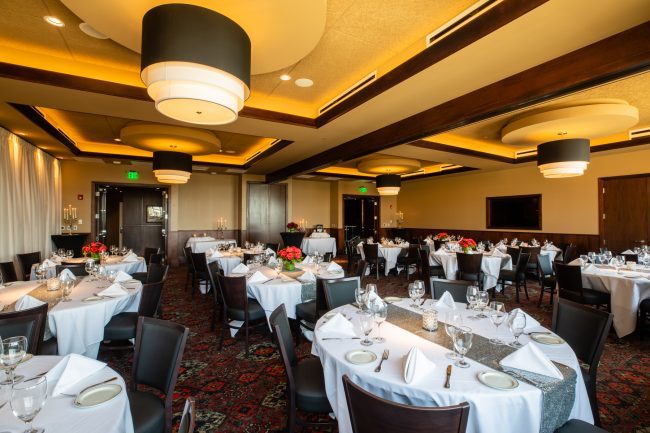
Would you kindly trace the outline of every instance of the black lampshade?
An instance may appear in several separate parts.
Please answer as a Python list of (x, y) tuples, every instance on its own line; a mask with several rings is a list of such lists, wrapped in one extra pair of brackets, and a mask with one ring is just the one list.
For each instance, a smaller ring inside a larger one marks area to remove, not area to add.
[(400, 189), (401, 185), (401, 176), (392, 174), (383, 174), (385, 175), (380, 175), (375, 178), (376, 183), (376, 187), (380, 195), (397, 195)]
[(537, 148), (538, 153), (537, 160), (537, 165), (544, 176), (548, 178), (557, 178), (577, 176), (582, 175), (588, 164), (590, 159), (590, 143), (588, 139), (579, 138), (577, 139), (566, 139), (553, 141), (540, 144)]
[(192, 169), (192, 156), (181, 152), (165, 151), (158, 151), (153, 153), (153, 171), (159, 182), (166, 183), (181, 184), (187, 182), (190, 177)]

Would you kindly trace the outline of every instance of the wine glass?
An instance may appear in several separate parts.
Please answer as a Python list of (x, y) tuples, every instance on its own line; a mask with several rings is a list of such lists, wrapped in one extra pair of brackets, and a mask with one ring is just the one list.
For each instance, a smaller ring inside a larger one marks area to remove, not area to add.
[[(447, 311), (445, 314), (445, 330), (447, 334), (453, 341), (455, 337), (454, 333), (455, 333), (458, 327), (462, 325), (462, 317), (459, 313), (451, 311)], [(455, 351), (454, 347), (451, 351), (446, 354), (447, 359), (456, 360), (458, 357)]]
[(365, 346), (369, 346), (374, 343), (369, 339), (369, 335), (372, 331), (374, 327), (374, 315), (369, 311), (365, 311), (361, 313), (359, 318), (362, 332), (364, 333), (365, 339), (361, 341), (361, 345)]
[(421, 302), (420, 304), (420, 299), (424, 296), (425, 292), (425, 288), (424, 281), (420, 280), (415, 280), (413, 283), (413, 289), (415, 293), (416, 297), (416, 299), (415, 303), (417, 308), (420, 308)]
[(47, 380), (45, 376), (18, 384), (14, 384), (11, 395), (11, 406), (14, 416), (26, 423), (27, 427), (24, 433), (43, 433), (46, 431), (41, 428), (33, 428), (32, 423), (34, 419), (42, 409), (45, 403), (47, 394)]
[(357, 313), (358, 314), (362, 313), (364, 306), (363, 300), (365, 296), (366, 291), (367, 290), (363, 287), (360, 286), (355, 289), (355, 296), (356, 304), (358, 308)]
[(587, 255), (580, 255), (580, 259), (582, 264), (583, 269), (588, 265), (589, 261), (589, 256)]
[(503, 322), (507, 316), (505, 306), (503, 302), (493, 301), (489, 304), (490, 310), (488, 314), (491, 321), (495, 326), (496, 330), (495, 333), (495, 337), (489, 340), (492, 344), (501, 345), (505, 343), (497, 337), (499, 327)]
[(477, 296), (476, 305), (479, 312), (479, 314), (475, 317), (483, 319), (484, 318), (489, 318), (483, 312), (486, 307), (488, 306), (489, 302), (489, 293), (485, 290), (479, 290), (477, 294)]
[(69, 297), (72, 291), (72, 289), (74, 285), (74, 280), (70, 279), (64, 279), (66, 280), (60, 282), (63, 297), (62, 298), (62, 302), (70, 302), (71, 300)]
[(27, 348), (27, 339), (23, 336), (17, 336), (8, 338), (2, 340), (2, 350), (0, 354), (0, 362), (4, 368), (8, 371), (9, 380), (2, 383), (14, 384), (22, 380), (24, 376), (13, 374), (16, 367), (22, 360), (25, 357)]
[(387, 340), (381, 336), (381, 324), (386, 321), (387, 315), (387, 304), (381, 300), (380, 302), (376, 302), (372, 304), (372, 311), (374, 315), (374, 319), (377, 326), (378, 331), (377, 336), (373, 338), (373, 342), (374, 341), (378, 343), (383, 343)]
[(69, 259), (74, 257), (74, 251), (71, 249), (70, 249), (66, 251), (66, 257)]
[(519, 311), (512, 311), (508, 317), (508, 325), (510, 330), (515, 338), (515, 340), (508, 345), (514, 348), (519, 348), (523, 346), (518, 339), (523, 332), (525, 328), (526, 324), (526, 317), (524, 313)]
[[(466, 295), (466, 299), (468, 302), (468, 308), (473, 310), (475, 307), (478, 297), (479, 287), (477, 286), (471, 285), (467, 287)], [(472, 319), (476, 319), (476, 316), (469, 316), (468, 318)]]
[(3, 278), (2, 272), (0, 272), (0, 289), (4, 289), (5, 287), (4, 283)]
[(471, 365), (465, 361), (464, 356), (469, 350), (472, 346), (473, 334), (471, 328), (464, 326), (457, 326), (454, 335), (454, 347), (461, 357), (453, 364), (456, 366), (462, 368), (467, 368)]
[(594, 263), (595, 253), (596, 252), (590, 251), (587, 255), (588, 258), (591, 263)]
[(416, 302), (417, 298), (417, 292), (414, 287), (414, 283), (410, 283), (408, 286), (408, 293), (409, 297), (412, 301), (412, 302), (411, 306), (410, 304), (409, 306), (417, 309), (418, 305)]

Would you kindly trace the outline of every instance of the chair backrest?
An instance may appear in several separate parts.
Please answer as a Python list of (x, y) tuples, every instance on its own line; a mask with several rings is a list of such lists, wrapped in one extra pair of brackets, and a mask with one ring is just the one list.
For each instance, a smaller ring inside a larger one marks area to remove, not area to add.
[(46, 303), (37, 307), (14, 312), (0, 313), (0, 335), (3, 339), (18, 336), (25, 336), (28, 344), (27, 352), (32, 354), (37, 355), (44, 336), (47, 317), (48, 306)]
[(165, 254), (163, 253), (157, 253), (151, 255), (148, 262), (149, 265), (156, 264), (164, 264), (165, 260)]
[(450, 293), (455, 302), (461, 302), (467, 304), (467, 300), (466, 295), (468, 286), (475, 285), (475, 282), (463, 280), (453, 280), (430, 278), (430, 283), (432, 287), (432, 295), (434, 299), (438, 299), (447, 291)]
[(511, 256), (512, 263), (515, 264), (518, 262), (519, 254), (521, 253), (521, 249), (516, 247), (507, 246), (507, 254)]
[(526, 247), (520, 247), (522, 253), (526, 253), (530, 254), (529, 263), (537, 263), (537, 257), (540, 253), (541, 251), (541, 247), (539, 246), (528, 246)]
[(194, 397), (188, 397), (185, 404), (181, 419), (178, 430), (178, 433), (193, 433), (195, 429), (196, 425), (196, 405)]
[(633, 262), (638, 263), (638, 254), (629, 254), (622, 253), (621, 255), (623, 256), (626, 262), (630, 262), (629, 261)]
[(563, 261), (566, 265), (567, 264), (574, 260), (577, 256), (577, 248), (574, 244), (570, 244), (568, 245), (567, 245), (563, 253)]
[(146, 282), (150, 284), (151, 283), (164, 282), (166, 278), (168, 272), (169, 266), (160, 264), (153, 263), (149, 265), (148, 269)]
[(430, 279), (431, 281), (431, 272), (429, 262), (429, 256), (428, 249), (423, 248), (419, 250), (419, 258), (421, 266), (420, 266), (422, 277), (425, 283), (425, 287), (426, 293), (431, 293), (432, 289)]
[(162, 290), (164, 282), (160, 281), (161, 282), (143, 284), (140, 302), (137, 315), (147, 317), (153, 317), (157, 311), (161, 300)]
[(143, 257), (145, 261), (145, 263), (149, 264), (150, 262), (151, 256), (158, 253), (158, 248), (146, 247), (144, 249)]
[(87, 276), (88, 272), (85, 269), (85, 265), (76, 263), (68, 263), (64, 262), (60, 265), (56, 265), (55, 269), (57, 277), (65, 268), (71, 271), (73, 275), (78, 276)]
[(352, 382), (348, 376), (344, 375), (342, 379), (353, 433), (382, 433), (386, 432), (395, 433), (465, 433), (470, 409), (469, 403), (465, 402), (453, 406), (443, 407), (420, 407), (392, 402), (370, 393)]
[(219, 284), (220, 284), (219, 279), (218, 281), (217, 275), (223, 275), (221, 268), (218, 261), (208, 263), (208, 275), (210, 279), (211, 285), (213, 288), (212, 292), (215, 303), (219, 303), (222, 290)]
[(597, 368), (613, 319), (613, 314), (609, 313), (565, 299), (560, 298), (554, 304), (552, 330), (567, 342), (581, 361), (590, 365), (589, 372), (595, 378)]
[(330, 310), (337, 308), (341, 306), (353, 303), (356, 301), (355, 293), (356, 289), (360, 287), (360, 277), (349, 277), (333, 280), (325, 280), (323, 283), (323, 287), (326, 301), (327, 309)]
[(31, 252), (33, 253), (17, 254), (18, 261), (20, 265), (21, 269), (22, 275), (25, 279), (29, 279), (31, 272), (32, 265), (41, 261), (41, 252)]
[(368, 263), (364, 260), (358, 260), (357, 263), (357, 267), (354, 276), (359, 277), (360, 279), (364, 278), (368, 267)]
[(273, 250), (276, 254), (278, 252), (279, 248), (279, 243), (266, 243), (266, 248)]
[(207, 273), (207, 258), (205, 253), (191, 253), (192, 260), (192, 264), (195, 272), (200, 273)]
[(420, 249), (420, 244), (418, 243), (410, 243), (408, 249), (407, 253), (407, 257), (410, 259), (415, 259), (419, 261), (420, 257), (419, 253)]
[(243, 263), (246, 264), (247, 264), (249, 260), (253, 262), (255, 258), (264, 255), (261, 253), (244, 253), (243, 256)]
[(218, 274), (217, 278), (226, 310), (233, 309), (247, 311), (248, 303), (248, 299), (246, 287), (246, 280), (245, 276), (229, 277)]
[(14, 264), (13, 262), (4, 262), (0, 264), (0, 273), (2, 277), (2, 281), (5, 283), (17, 281), (17, 276)]
[(189, 332), (188, 328), (174, 322), (145, 317), (140, 317), (138, 320), (132, 371), (131, 389), (136, 392), (138, 385), (143, 385), (157, 389), (165, 395), (165, 432), (171, 432), (173, 392), (176, 384), (185, 346)]
[(478, 275), (480, 273), (483, 256), (482, 254), (457, 253), (458, 271), (462, 274), (474, 274)]
[(373, 244), (363, 243), (363, 249), (366, 262), (374, 259), (377, 259), (379, 256), (379, 245), (375, 243)]
[(327, 303), (325, 294), (324, 289), (324, 285), (325, 279), (316, 277), (316, 316), (317, 320), (323, 312), (327, 310)]
[(301, 249), (301, 244), (305, 234), (304, 232), (280, 232), (283, 242), (284, 247), (293, 246)]
[(282, 358), (288, 373), (291, 372), (293, 367), (298, 364), (298, 359), (295, 350), (294, 342), (286, 311), (286, 308), (284, 304), (280, 304), (271, 314), (269, 318), (269, 322), (275, 341), (278, 346)]
[(530, 253), (522, 252), (519, 255), (518, 260), (516, 264), (516, 273), (518, 274), (522, 274), (526, 272), (526, 268), (528, 264), (532, 257)]
[(184, 247), (183, 250), (186, 261), (186, 265), (189, 271), (193, 271), (192, 255), (192, 251), (191, 247)]
[(326, 262), (331, 262), (333, 259), (333, 253), (331, 252), (326, 252), (323, 256), (323, 261)]
[(552, 264), (549, 255), (544, 254), (540, 254), (537, 256), (538, 270), (539, 274), (544, 277), (553, 276), (554, 272)]
[(556, 263), (556, 276), (560, 297), (562, 297), (562, 291), (564, 290), (576, 293), (582, 296), (583, 290), (582, 284), (581, 267), (579, 266)]

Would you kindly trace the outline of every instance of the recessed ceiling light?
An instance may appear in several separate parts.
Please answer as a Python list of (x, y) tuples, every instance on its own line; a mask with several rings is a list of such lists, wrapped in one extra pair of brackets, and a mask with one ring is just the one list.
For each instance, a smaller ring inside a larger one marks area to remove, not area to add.
[(233, 150), (226, 150), (225, 152), (229, 154), (234, 154), (237, 152)]
[(306, 78), (298, 78), (300, 79), (296, 79), (294, 83), (298, 86), (301, 87), (309, 87), (313, 86), (314, 82), (310, 79)]
[(62, 22), (59, 18), (52, 16), (44, 16), (44, 20), (48, 23), (54, 26), (59, 27), (64, 27), (65, 25), (63, 21)]
[(79, 24), (79, 26), (80, 30), (89, 36), (99, 39), (108, 39), (108, 36), (107, 36), (102, 33), (98, 31), (88, 24), (84, 22)]
[(284, 74), (280, 76), (280, 79), (283, 81), (287, 81), (291, 80), (291, 76), (287, 74)]
[(123, 141), (119, 138), (114, 138), (113, 140), (116, 142), (120, 142)]

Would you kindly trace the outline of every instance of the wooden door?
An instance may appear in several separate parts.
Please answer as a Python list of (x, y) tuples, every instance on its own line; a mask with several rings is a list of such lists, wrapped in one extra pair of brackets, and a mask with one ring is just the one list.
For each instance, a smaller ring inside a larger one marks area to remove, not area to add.
[(286, 230), (287, 217), (286, 214), (286, 184), (274, 184), (248, 183), (247, 216), (247, 240), (253, 242), (268, 242), (279, 243), (281, 240), (280, 233)]
[(281, 243), (281, 237), (280, 233), (286, 231), (287, 218), (286, 211), (287, 184), (271, 184), (269, 190), (269, 207), (268, 205), (269, 223), (266, 240), (262, 241), (264, 242)]
[(122, 244), (130, 248), (139, 255), (142, 255), (145, 247), (161, 248), (165, 248), (162, 230), (163, 226), (163, 221), (154, 215), (149, 215), (149, 206), (162, 209), (163, 203), (162, 191), (148, 188), (124, 188), (122, 195)]
[(601, 226), (601, 245), (614, 252), (619, 252), (639, 246), (641, 242), (647, 243), (650, 232), (650, 214), (649, 210), (650, 196), (650, 175), (644, 176), (635, 176), (616, 178), (609, 178), (601, 179), (601, 201), (602, 205)]

